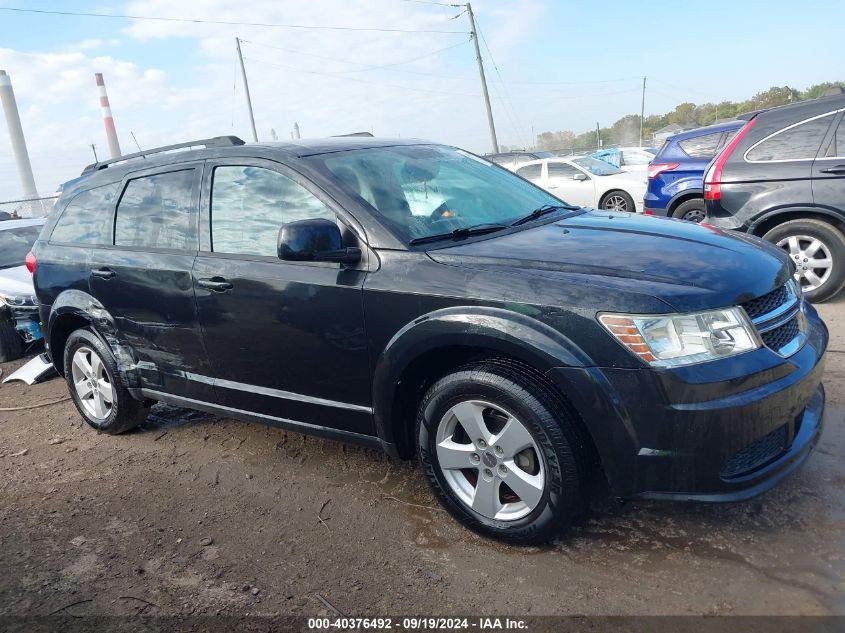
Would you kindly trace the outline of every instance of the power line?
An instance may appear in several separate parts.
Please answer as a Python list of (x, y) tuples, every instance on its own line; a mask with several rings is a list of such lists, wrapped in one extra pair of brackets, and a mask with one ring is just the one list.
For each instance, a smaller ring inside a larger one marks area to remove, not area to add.
[(442, 94), (450, 96), (459, 96), (476, 98), (482, 96), (478, 94), (460, 93), (449, 91), (442, 91), (418, 88), (412, 88), (408, 86), (371, 81), (324, 72), (304, 70), (290, 66), (280, 64), (254, 58), (245, 57), (244, 60), (251, 61), (300, 73), (324, 76), (353, 82), (407, 90), (411, 91), (435, 94)]
[(153, 16), (143, 16), (123, 14), (111, 14), (88, 12), (78, 12), (11, 7), (0, 7), (0, 10), (13, 12), (81, 17), (90, 17), (172, 22), (237, 26), (318, 30), (413, 33), (446, 34), (468, 34), (463, 31), (437, 30), (433, 29), (412, 29), (361, 27), (327, 26), (233, 21)]
[[(375, 65), (336, 58), (303, 51), (295, 50), (248, 40), (241, 39), (241, 43), (247, 43), (267, 48), (316, 58), (326, 60), (361, 66), (366, 68), (359, 70), (338, 71), (330, 74), (341, 74), (351, 72), (361, 72), (366, 70), (387, 69), (400, 70), (391, 68), (393, 67), (408, 64), (446, 51), (469, 43), (470, 39), (412, 58), (397, 62), (385, 64)], [(420, 72), (408, 71), (401, 72), (411, 72), (414, 74), (429, 74)]]

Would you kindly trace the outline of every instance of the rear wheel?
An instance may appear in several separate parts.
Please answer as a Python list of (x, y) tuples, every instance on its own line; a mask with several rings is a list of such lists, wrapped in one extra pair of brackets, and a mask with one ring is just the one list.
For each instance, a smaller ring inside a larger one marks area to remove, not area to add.
[(694, 199), (685, 201), (676, 207), (672, 214), (672, 218), (698, 223), (704, 220), (706, 214), (704, 200), (699, 197)]
[(619, 190), (607, 193), (602, 199), (600, 205), (601, 209), (625, 212), (636, 212), (636, 210), (633, 198), (626, 192)]
[(519, 366), (493, 361), (466, 367), (437, 381), (424, 397), (418, 413), (417, 428), (419, 459), (434, 493), (452, 516), (468, 527), (484, 535), (520, 544), (534, 544), (548, 541), (582, 515), (586, 507), (587, 450), (569, 407), (540, 380)]
[(24, 348), (23, 341), (16, 330), (12, 320), (4, 316), (0, 315), (0, 362), (4, 362), (14, 360), (18, 358), (22, 355)]
[(145, 419), (148, 408), (133, 398), (122, 384), (116, 362), (111, 352), (101, 339), (87, 329), (73, 331), (66, 342), (64, 358), (64, 371), (71, 397), (79, 412), (88, 424), (99, 431), (110, 434), (117, 434), (125, 432), (137, 426)]
[(795, 277), (800, 283), (807, 299), (816, 302), (825, 301), (838, 293), (845, 283), (845, 236), (838, 230), (826, 222), (810, 219), (803, 219), (786, 222), (776, 227), (764, 235), (764, 239), (774, 243), (786, 251), (796, 267)]

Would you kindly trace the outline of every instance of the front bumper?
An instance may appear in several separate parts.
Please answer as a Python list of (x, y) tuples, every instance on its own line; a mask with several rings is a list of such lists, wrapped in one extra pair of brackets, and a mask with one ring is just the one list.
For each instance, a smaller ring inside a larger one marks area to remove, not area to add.
[(786, 359), (765, 348), (720, 361), (671, 370), (600, 368), (556, 368), (548, 375), (573, 401), (591, 433), (613, 492), (621, 497), (713, 501), (736, 501), (750, 498), (776, 485), (808, 456), (821, 434), (825, 398), (821, 381), (828, 338), (827, 330), (812, 307), (807, 306), (808, 339), (801, 349)]

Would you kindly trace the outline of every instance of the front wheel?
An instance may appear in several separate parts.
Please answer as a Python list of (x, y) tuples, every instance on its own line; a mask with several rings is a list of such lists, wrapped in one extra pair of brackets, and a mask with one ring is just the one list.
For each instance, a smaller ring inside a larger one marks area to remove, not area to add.
[(766, 233), (763, 237), (786, 251), (796, 268), (795, 278), (799, 281), (807, 299), (814, 302), (822, 302), (836, 295), (845, 283), (845, 236), (838, 230), (826, 222), (810, 219), (804, 219), (785, 222)]
[(548, 541), (582, 515), (586, 507), (587, 451), (572, 411), (545, 383), (520, 367), (504, 362), (491, 361), (466, 367), (439, 380), (428, 391), (420, 405), (417, 422), (419, 460), (434, 493), (452, 516), (468, 527), (484, 535), (519, 544), (536, 544)]
[(621, 191), (613, 191), (606, 194), (602, 199), (600, 205), (601, 209), (623, 212), (636, 212), (635, 204), (633, 199), (627, 192)]

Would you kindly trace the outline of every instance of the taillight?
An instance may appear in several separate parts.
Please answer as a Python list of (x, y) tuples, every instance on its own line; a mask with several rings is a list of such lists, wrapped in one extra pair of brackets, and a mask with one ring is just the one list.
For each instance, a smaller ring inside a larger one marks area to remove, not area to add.
[(648, 179), (653, 179), (662, 173), (666, 171), (670, 171), (676, 169), (679, 165), (679, 163), (653, 163), (648, 165)]
[(705, 175), (703, 188), (705, 200), (721, 200), (721, 181), (723, 168), (727, 160), (746, 133), (756, 123), (756, 117), (747, 122), (738, 132), (715, 159), (708, 169)]
[(34, 274), (36, 266), (37, 261), (35, 255), (31, 251), (26, 254), (25, 260), (25, 264), (28, 271), (32, 274)]

